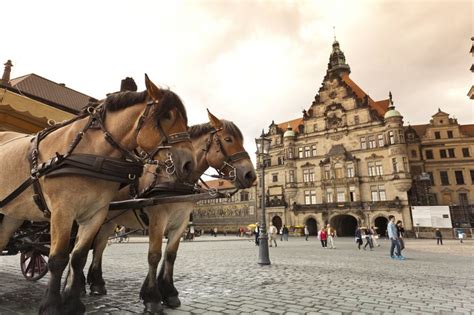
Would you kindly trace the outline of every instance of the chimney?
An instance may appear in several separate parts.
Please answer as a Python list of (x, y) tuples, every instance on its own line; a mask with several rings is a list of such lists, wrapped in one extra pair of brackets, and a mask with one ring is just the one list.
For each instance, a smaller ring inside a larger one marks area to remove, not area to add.
[(137, 90), (137, 86), (133, 78), (129, 77), (127, 77), (121, 81), (121, 85), (120, 90), (121, 92), (128, 91), (132, 91), (136, 92)]
[(4, 72), (2, 78), (0, 82), (1, 84), (9, 86), (10, 84), (10, 78), (11, 68), (13, 65), (11, 61), (12, 60), (8, 60), (4, 65), (5, 65)]

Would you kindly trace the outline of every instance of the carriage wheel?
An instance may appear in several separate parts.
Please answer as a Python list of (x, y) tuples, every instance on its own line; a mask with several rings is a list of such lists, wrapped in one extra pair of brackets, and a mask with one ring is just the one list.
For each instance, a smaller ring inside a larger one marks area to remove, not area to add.
[(31, 250), (27, 252), (22, 252), (20, 256), (20, 264), (22, 273), (27, 281), (35, 281), (40, 279), (48, 272), (48, 268), (47, 261), (48, 260), (47, 256), (42, 254), (36, 250)]

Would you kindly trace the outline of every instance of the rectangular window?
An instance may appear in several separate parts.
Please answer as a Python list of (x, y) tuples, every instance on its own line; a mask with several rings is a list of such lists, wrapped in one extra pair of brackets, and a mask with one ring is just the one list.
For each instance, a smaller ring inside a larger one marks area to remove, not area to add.
[(278, 174), (276, 173), (274, 174), (272, 174), (272, 182), (277, 182), (278, 180)]
[(368, 139), (368, 147), (371, 149), (376, 147), (376, 143), (375, 136), (369, 136)]
[(309, 169), (309, 181), (311, 182), (315, 182), (315, 174), (314, 169), (310, 168), (312, 169)]
[(307, 183), (308, 182), (314, 182), (315, 180), (314, 169), (303, 169), (303, 182)]
[(385, 201), (387, 200), (386, 197), (385, 189), (383, 185), (379, 185), (378, 187), (379, 191), (379, 200), (381, 201)]
[(462, 151), (463, 157), (470, 157), (470, 155), (469, 148), (462, 148)]
[(451, 158), (455, 158), (455, 149), (453, 148), (449, 149), (448, 150), (448, 157)]
[(401, 158), (403, 159), (403, 163), (404, 169), (405, 172), (409, 172), (409, 168), (408, 159), (405, 157)]
[(471, 183), (474, 185), (474, 170), (470, 170)]
[(344, 176), (344, 172), (342, 166), (337, 167), (337, 165), (335, 169), (335, 174), (336, 178), (343, 178)]
[(298, 149), (298, 156), (299, 158), (303, 158), (303, 148), (301, 147), (299, 148)]
[(338, 189), (337, 192), (337, 202), (343, 202), (347, 201), (345, 199), (345, 194), (344, 190)]
[(448, 172), (446, 171), (440, 171), (441, 186), (442, 185), (449, 185), (449, 181)]
[(396, 158), (392, 158), (392, 162), (393, 170), (394, 173), (398, 173), (399, 171), (398, 167), (397, 160)]
[(293, 148), (288, 148), (288, 157), (289, 159), (293, 159), (294, 155), (293, 157)]
[(305, 150), (304, 153), (304, 157), (306, 158), (311, 156), (310, 153), (311, 155), (311, 151), (309, 146), (307, 146), (303, 149)]
[(384, 139), (383, 134), (379, 134), (378, 137), (378, 145), (379, 147), (383, 147), (384, 145)]
[(360, 139), (361, 149), (367, 149), (366, 139), (365, 137), (361, 137)]
[(360, 123), (359, 117), (360, 116), (356, 115), (354, 117), (354, 124), (356, 124), (356, 125)]
[(350, 195), (350, 200), (351, 202), (355, 202), (356, 200), (355, 187), (351, 186), (350, 188), (349, 197)]
[(435, 139), (441, 139), (440, 132), (438, 131), (433, 133), (435, 134)]
[(405, 143), (404, 135), (404, 131), (403, 130), (399, 130), (398, 137), (399, 135), (399, 142), (401, 143)]
[(294, 171), (295, 170), (290, 170), (289, 173), (288, 180), (290, 183), (294, 183), (295, 182)]
[(381, 161), (377, 161), (376, 163), (375, 161), (375, 167), (376, 175), (378, 176), (382, 176), (383, 174), (383, 168), (382, 163)]
[(372, 176), (376, 176), (375, 165), (375, 163), (373, 162), (369, 162), (368, 165), (368, 175), (372, 177)]
[(395, 144), (395, 135), (393, 131), (389, 131), (389, 144)]
[(248, 201), (249, 199), (249, 193), (244, 191), (240, 193), (240, 201)]
[(379, 197), (377, 189), (377, 186), (371, 186), (371, 197), (372, 201), (379, 201)]
[(445, 149), (441, 149), (440, 152), (440, 157), (443, 158), (447, 158), (447, 153)]
[(349, 178), (353, 178), (354, 176), (354, 169), (353, 164), (348, 164), (347, 167), (347, 177)]
[(412, 158), (416, 158), (417, 156), (417, 151), (415, 150), (411, 150), (411, 156)]
[(311, 153), (313, 157), (317, 155), (316, 145), (312, 145), (311, 148), (312, 153)]
[(325, 175), (325, 179), (329, 179), (331, 178), (330, 174), (331, 176), (330, 171), (330, 167), (328, 166), (326, 166), (324, 170)]
[(283, 163), (283, 157), (277, 157), (277, 163), (278, 165), (282, 165)]
[(469, 204), (469, 202), (467, 193), (459, 193), (459, 202), (461, 206), (468, 206)]
[(426, 159), (432, 159), (434, 158), (433, 153), (433, 151), (431, 150), (426, 150), (425, 153)]
[(462, 171), (455, 171), (456, 184), (459, 185), (463, 185), (465, 184), (464, 180), (463, 173)]
[(310, 204), (316, 204), (316, 191), (312, 190), (310, 191), (304, 191), (305, 199), (305, 204), (309, 205)]
[(453, 131), (448, 130), (447, 133), (448, 138), (453, 138)]
[(333, 194), (332, 190), (327, 190), (326, 195), (327, 204), (328, 203), (333, 203)]

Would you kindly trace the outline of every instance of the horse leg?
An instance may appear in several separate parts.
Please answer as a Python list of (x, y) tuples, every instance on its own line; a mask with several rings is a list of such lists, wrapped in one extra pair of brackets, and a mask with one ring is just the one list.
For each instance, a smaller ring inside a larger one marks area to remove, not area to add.
[(183, 224), (178, 228), (168, 231), (168, 240), (165, 251), (164, 260), (161, 266), (160, 271), (158, 278), (158, 284), (163, 299), (163, 303), (170, 307), (175, 308), (180, 306), (181, 302), (178, 296), (179, 292), (174, 286), (173, 275), (174, 264), (179, 246), (182, 234), (186, 228), (188, 220), (184, 220)]
[(0, 253), (7, 245), (9, 241), (12, 234), (21, 226), (24, 221), (13, 218), (4, 215), (3, 219), (0, 224)]
[(84, 278), (83, 269), (86, 263), (88, 252), (95, 236), (96, 235), (108, 212), (108, 206), (99, 210), (95, 215), (84, 221), (78, 222), (79, 226), (77, 236), (77, 240), (71, 255), (70, 272), (66, 286), (63, 293), (63, 301), (66, 314), (83, 314), (85, 311), (85, 305), (81, 302), (80, 298), (84, 285)]
[(165, 225), (166, 220), (157, 219), (155, 215), (151, 213), (150, 217), (149, 236), (149, 243), (148, 262), (149, 268), (148, 273), (142, 285), (140, 293), (140, 299), (142, 299), (145, 306), (144, 314), (163, 314), (163, 308), (161, 304), (161, 295), (156, 280), (157, 268), (162, 256), (162, 242)]
[[(69, 261), (69, 249), (70, 237), (73, 221), (73, 217), (65, 211), (53, 211), (51, 218), (51, 244), (48, 262), (48, 267), (50, 276), (47, 289), (40, 306), (39, 314), (63, 314), (61, 307), (61, 297), (60, 295), (61, 279), (63, 272)], [(55, 207), (55, 209), (62, 209), (62, 207)]]
[(87, 278), (87, 282), (90, 286), (90, 295), (106, 295), (107, 291), (105, 287), (105, 282), (102, 276), (102, 261), (103, 253), (106, 247), (107, 247), (108, 237), (113, 234), (114, 227), (115, 223), (109, 222), (103, 225), (102, 225), (97, 235), (94, 240), (93, 245), (93, 257), (88, 273)]

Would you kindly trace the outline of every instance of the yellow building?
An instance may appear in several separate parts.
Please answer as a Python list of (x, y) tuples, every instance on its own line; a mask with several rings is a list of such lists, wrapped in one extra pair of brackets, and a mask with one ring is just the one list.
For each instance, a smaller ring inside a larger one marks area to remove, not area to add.
[(4, 131), (8, 130), (26, 133), (34, 133), (48, 126), (48, 122), (60, 122), (71, 118), (75, 116), (81, 108), (87, 105), (91, 97), (67, 87), (63, 84), (56, 83), (35, 74), (29, 74), (18, 78), (10, 79), (12, 64), (10, 60), (5, 63), (5, 67), (0, 84), (0, 130)]

